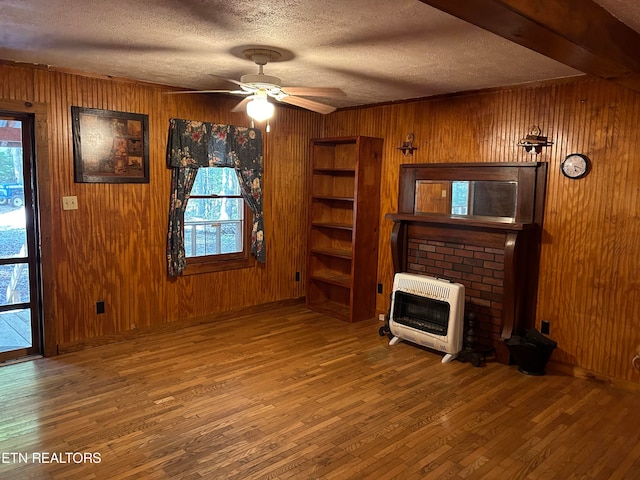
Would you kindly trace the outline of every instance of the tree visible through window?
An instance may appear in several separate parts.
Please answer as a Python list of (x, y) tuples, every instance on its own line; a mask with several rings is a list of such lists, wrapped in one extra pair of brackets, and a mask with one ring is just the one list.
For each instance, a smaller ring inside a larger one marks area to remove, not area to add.
[(187, 258), (216, 256), (215, 259), (232, 258), (238, 258), (238, 254), (244, 254), (246, 246), (245, 211), (245, 205), (241, 194), (236, 172), (233, 168), (223, 167), (210, 167), (208, 168), (199, 168), (195, 183), (192, 189), (185, 213), (184, 226), (185, 250)]

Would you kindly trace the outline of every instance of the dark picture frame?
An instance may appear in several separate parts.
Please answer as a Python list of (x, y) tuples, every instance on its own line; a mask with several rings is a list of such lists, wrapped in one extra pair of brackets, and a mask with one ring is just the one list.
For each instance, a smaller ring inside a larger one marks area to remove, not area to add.
[(74, 156), (74, 178), (76, 183), (149, 183), (148, 124), (148, 115), (71, 106)]

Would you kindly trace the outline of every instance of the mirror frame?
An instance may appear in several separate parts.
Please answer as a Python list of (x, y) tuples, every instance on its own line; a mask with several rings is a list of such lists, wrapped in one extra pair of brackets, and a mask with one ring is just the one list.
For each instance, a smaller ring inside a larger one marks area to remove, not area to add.
[[(490, 163), (460, 163), (406, 164), (400, 165), (400, 181), (398, 203), (398, 213), (414, 214), (415, 205), (416, 181), (420, 180), (435, 181), (494, 181), (513, 182), (517, 183), (515, 214), (514, 218), (496, 217), (481, 217), (482, 221), (492, 222), (541, 223), (544, 205), (544, 187), (547, 170), (547, 162), (492, 162)], [(456, 218), (463, 220), (470, 217), (437, 213), (433, 216)], [(422, 213), (418, 216), (431, 216)], [(478, 218), (473, 217), (477, 222)]]

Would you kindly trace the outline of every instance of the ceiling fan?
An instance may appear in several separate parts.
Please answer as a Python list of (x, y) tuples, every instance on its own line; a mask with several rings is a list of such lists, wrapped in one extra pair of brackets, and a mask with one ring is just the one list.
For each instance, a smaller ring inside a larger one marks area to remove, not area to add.
[[(207, 90), (166, 92), (174, 94), (209, 93), (227, 93), (247, 96), (230, 111), (237, 112), (246, 108), (248, 114), (253, 120), (260, 121), (268, 120), (274, 112), (274, 104), (268, 100), (269, 98), (319, 113), (326, 114), (333, 112), (337, 108), (314, 100), (303, 98), (303, 96), (322, 97), (331, 97), (344, 96), (345, 94), (341, 89), (332, 87), (283, 87), (281, 79), (277, 77), (264, 74), (264, 66), (270, 61), (274, 61), (280, 58), (281, 54), (277, 50), (258, 48), (252, 48), (243, 51), (244, 57), (252, 60), (260, 67), (257, 74), (244, 74), (239, 81), (223, 77), (218, 77), (240, 86), (240, 89), (232, 90)], [(267, 132), (269, 127), (267, 123)]]

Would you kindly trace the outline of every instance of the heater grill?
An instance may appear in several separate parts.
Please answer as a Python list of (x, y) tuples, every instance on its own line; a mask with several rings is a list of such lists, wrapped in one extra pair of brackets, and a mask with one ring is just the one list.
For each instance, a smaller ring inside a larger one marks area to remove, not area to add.
[(450, 307), (449, 303), (432, 298), (430, 298), (401, 291), (397, 291), (395, 299), (394, 318), (395, 322), (423, 331), (442, 336), (446, 336), (448, 331), (448, 323), (450, 312)]

